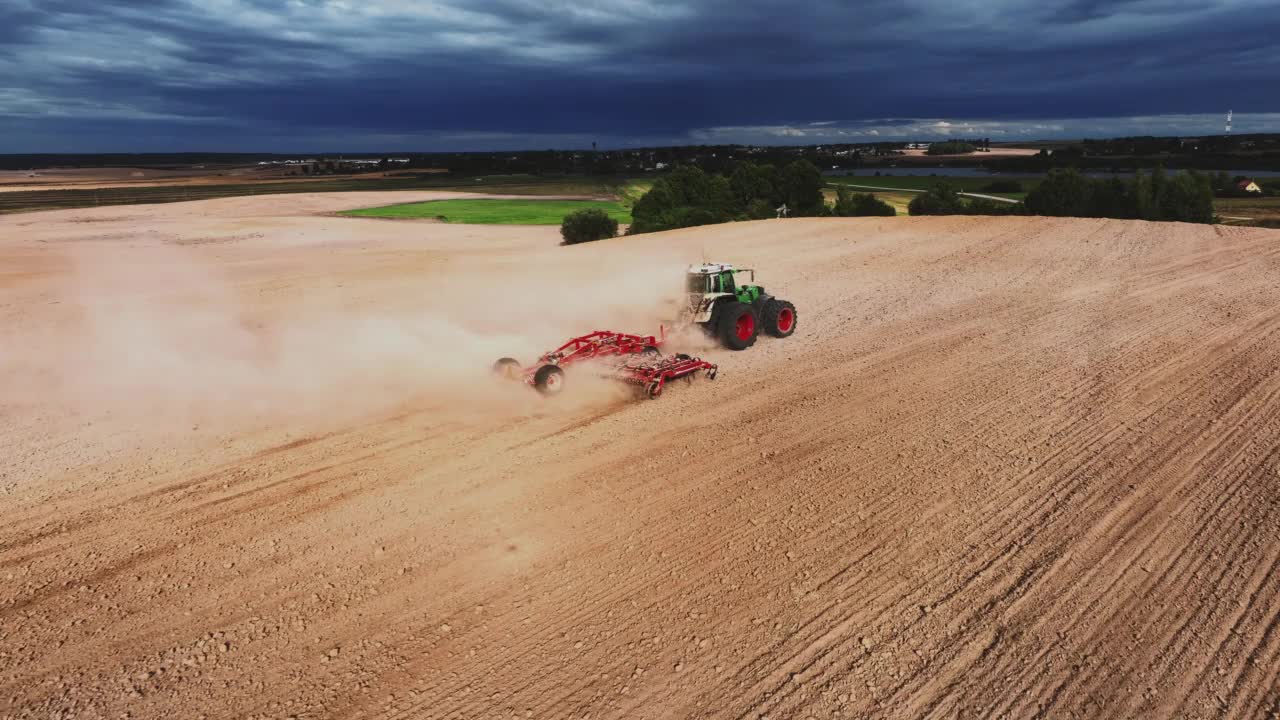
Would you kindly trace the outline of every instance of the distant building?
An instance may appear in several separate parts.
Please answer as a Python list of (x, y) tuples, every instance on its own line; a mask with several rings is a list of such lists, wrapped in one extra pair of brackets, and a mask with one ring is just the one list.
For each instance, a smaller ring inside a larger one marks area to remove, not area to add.
[(1258, 185), (1256, 181), (1247, 178), (1239, 181), (1236, 186), (1237, 190), (1242, 192), (1262, 194), (1263, 192), (1262, 188)]

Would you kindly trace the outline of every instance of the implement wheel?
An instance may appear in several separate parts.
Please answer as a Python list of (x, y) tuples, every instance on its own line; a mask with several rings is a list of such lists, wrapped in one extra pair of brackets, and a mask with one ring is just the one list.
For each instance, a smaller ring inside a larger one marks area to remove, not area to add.
[(535, 373), (534, 380), (534, 386), (541, 393), (545, 395), (555, 395), (563, 390), (564, 382), (564, 372), (560, 367), (553, 365), (544, 365)]
[(749, 305), (738, 302), (732, 302), (723, 307), (720, 313), (717, 330), (718, 337), (724, 346), (735, 351), (743, 350), (753, 345), (758, 337), (759, 326), (754, 313)]
[(645, 388), (645, 393), (649, 399), (657, 399), (662, 394), (663, 388), (663, 384), (655, 380), (647, 384)]
[(765, 330), (774, 337), (783, 338), (790, 336), (795, 330), (796, 324), (796, 312), (793, 304), (787, 301), (777, 300), (769, 300), (764, 309), (763, 318)]
[(519, 377), (521, 368), (519, 362), (512, 358), (504, 357), (495, 362), (492, 369), (495, 375), (507, 379), (518, 379)]

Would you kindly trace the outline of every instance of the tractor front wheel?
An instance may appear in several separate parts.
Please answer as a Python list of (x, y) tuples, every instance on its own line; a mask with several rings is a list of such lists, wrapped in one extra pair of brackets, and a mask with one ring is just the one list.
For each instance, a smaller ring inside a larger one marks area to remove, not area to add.
[(764, 310), (763, 318), (766, 331), (775, 337), (782, 338), (788, 337), (795, 331), (796, 323), (796, 311), (794, 306), (791, 302), (773, 299), (767, 303)]
[(743, 350), (752, 346), (757, 338), (759, 329), (755, 314), (749, 305), (734, 301), (721, 309), (717, 330), (720, 341), (728, 348), (737, 351)]
[(560, 367), (553, 365), (544, 365), (535, 373), (534, 380), (534, 386), (541, 393), (545, 395), (555, 395), (563, 390), (564, 380), (564, 372)]

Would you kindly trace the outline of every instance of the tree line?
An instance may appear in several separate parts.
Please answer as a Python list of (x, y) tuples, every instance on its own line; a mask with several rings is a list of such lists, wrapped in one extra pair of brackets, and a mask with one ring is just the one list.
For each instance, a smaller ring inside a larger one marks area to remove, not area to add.
[[(634, 204), (629, 235), (734, 221), (773, 218), (785, 204), (788, 216), (895, 216), (894, 208), (870, 194), (855, 193), (839, 185), (835, 202), (828, 205), (823, 194), (824, 180), (815, 165), (800, 159), (781, 167), (744, 161), (728, 176), (708, 173), (695, 166), (683, 166), (656, 181), (653, 187)], [(1088, 217), (1212, 223), (1216, 221), (1213, 203), (1216, 179), (1193, 171), (1169, 175), (1160, 167), (1147, 174), (1138, 172), (1132, 180), (1117, 178), (1093, 179), (1073, 169), (1055, 169), (1019, 203), (1004, 203), (982, 198), (966, 198), (945, 179), (912, 199), (908, 208), (910, 215), (1027, 215)], [(601, 211), (582, 211), (567, 216), (561, 230), (567, 244), (615, 236), (618, 227)]]
[(927, 155), (952, 155), (967, 154), (976, 152), (978, 148), (975, 144), (964, 141), (943, 141), (931, 143), (926, 152)]
[(728, 176), (706, 172), (697, 166), (683, 166), (657, 180), (650, 191), (640, 198), (632, 209), (633, 222), (628, 232), (635, 234), (732, 221), (773, 218), (783, 213), (788, 217), (894, 215), (893, 208), (870, 195), (858, 195), (841, 188), (834, 205), (828, 205), (823, 192), (825, 181), (817, 167), (807, 160), (796, 160), (781, 166), (747, 161), (739, 163)]
[(1160, 167), (1146, 174), (1139, 172), (1130, 180), (1115, 177), (1103, 179), (1090, 178), (1073, 169), (1053, 169), (1039, 185), (1029, 192), (1023, 203), (999, 203), (980, 198), (965, 199), (945, 180), (913, 199), (908, 208), (911, 215), (1008, 215), (1015, 214), (1049, 216), (1086, 217), (1213, 223), (1216, 219), (1213, 203), (1214, 184), (1209, 177), (1193, 171), (1169, 175)]
[(1025, 202), (1027, 213), (1035, 215), (1116, 218), (1199, 223), (1213, 223), (1216, 219), (1213, 203), (1214, 189), (1209, 176), (1192, 171), (1168, 175), (1161, 166), (1148, 173), (1138, 172), (1132, 180), (1118, 178), (1096, 179), (1085, 176), (1073, 169), (1051, 171), (1042, 183), (1027, 195)]

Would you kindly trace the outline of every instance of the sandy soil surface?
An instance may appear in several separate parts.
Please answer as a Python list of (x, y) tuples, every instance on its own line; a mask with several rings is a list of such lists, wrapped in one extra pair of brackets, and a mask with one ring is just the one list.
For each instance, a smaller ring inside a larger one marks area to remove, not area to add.
[[(395, 223), (317, 215), (370, 202), (362, 195), (260, 197), (0, 217), (0, 707), (1, 718), (395, 718), (1276, 717), (1280, 697), (1280, 231), (1120, 221), (983, 217), (782, 220), (734, 224), (562, 249), (555, 229)], [(706, 258), (756, 265), (767, 287), (799, 306), (798, 333), (736, 354), (679, 341), (722, 365), (719, 379), (672, 387), (659, 401), (640, 401), (580, 376), (555, 403), (487, 376), (498, 355), (526, 357), (573, 333), (602, 325), (652, 330), (684, 261)], [(393, 193), (386, 202), (428, 198), (428, 193)]]
[(1003, 157), (1024, 157), (1037, 155), (1040, 150), (1032, 148), (1000, 147), (996, 146), (985, 152), (961, 154), (935, 155), (928, 155), (926, 150), (916, 149), (905, 149), (901, 151), (905, 159), (918, 160), (966, 158), (988, 159)]
[(298, 169), (285, 166), (215, 166), (211, 168), (163, 169), (146, 167), (140, 168), (83, 168), (47, 169), (32, 171), (0, 171), (0, 192), (11, 192), (37, 190), (94, 189), (159, 186), (195, 186), (259, 182), (266, 183), (331, 181), (345, 179), (369, 179), (395, 177), (398, 173), (394, 171), (377, 171), (346, 175), (328, 175), (316, 176), (288, 175)]

